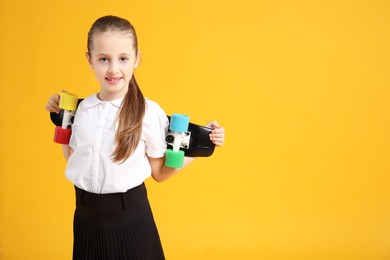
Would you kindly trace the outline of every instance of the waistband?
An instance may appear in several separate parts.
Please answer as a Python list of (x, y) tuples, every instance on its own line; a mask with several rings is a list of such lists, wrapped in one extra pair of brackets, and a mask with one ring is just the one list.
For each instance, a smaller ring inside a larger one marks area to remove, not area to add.
[(133, 219), (149, 213), (151, 211), (147, 196), (147, 192), (144, 182), (142, 184), (129, 190), (124, 193), (119, 193), (97, 194), (86, 191), (75, 186), (76, 200), (76, 210), (75, 214), (91, 224), (117, 224), (127, 222)]

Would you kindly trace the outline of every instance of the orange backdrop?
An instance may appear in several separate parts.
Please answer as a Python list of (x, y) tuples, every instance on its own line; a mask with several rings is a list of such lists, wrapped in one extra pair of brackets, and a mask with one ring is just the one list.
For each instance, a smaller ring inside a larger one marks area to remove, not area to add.
[(65, 89), (84, 97), (99, 90), (84, 56), (87, 31), (95, 19), (107, 13), (127, 17), (137, 28), (143, 60), (135, 74), (146, 96), (158, 102), (168, 113), (187, 113), (195, 123), (203, 124), (216, 118), (227, 130), (226, 144), (210, 158), (201, 159), (177, 176), (162, 184), (147, 180), (150, 199), (166, 253), (167, 259), (268, 259), (324, 259), (379, 260), (390, 259), (389, 119), (390, 72), (390, 2), (382, 0), (364, 1), (341, 0), (319, 1), (250, 1), (199, 0), (195, 1), (118, 1), (60, 1), (38, 0), (29, 2), (0, 0), (0, 15), (1, 99), (0, 107), (0, 258), (5, 260), (34, 259), (70, 259), (72, 247), (72, 216), (74, 208), (73, 186), (64, 178), (64, 163), (60, 147), (52, 142), (54, 128), (44, 107), (50, 95)]

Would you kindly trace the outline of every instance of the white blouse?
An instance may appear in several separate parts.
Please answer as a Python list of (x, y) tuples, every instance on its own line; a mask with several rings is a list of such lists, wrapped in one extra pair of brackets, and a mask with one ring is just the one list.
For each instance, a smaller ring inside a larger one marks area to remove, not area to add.
[(133, 154), (126, 160), (122, 163), (114, 162), (111, 158), (116, 145), (114, 140), (117, 124), (114, 126), (116, 116), (121, 106), (123, 98), (108, 102), (99, 100), (96, 94), (86, 98), (79, 104), (72, 129), (72, 134), (69, 145), (74, 151), (68, 160), (65, 175), (74, 185), (89, 192), (102, 194), (107, 193), (124, 192), (143, 183), (145, 179), (151, 176), (151, 168), (147, 156), (155, 158), (163, 157), (166, 150), (165, 136), (168, 130), (168, 120), (166, 114), (158, 104), (150, 100), (146, 99), (146, 109), (143, 121), (141, 140)]

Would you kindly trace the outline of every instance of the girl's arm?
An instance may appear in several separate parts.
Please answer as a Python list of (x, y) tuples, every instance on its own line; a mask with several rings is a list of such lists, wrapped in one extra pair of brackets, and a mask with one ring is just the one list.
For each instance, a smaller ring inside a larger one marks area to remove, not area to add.
[[(153, 179), (157, 181), (157, 182), (161, 182), (173, 176), (181, 170), (187, 166), (196, 159), (192, 157), (185, 157), (184, 159), (183, 168), (174, 168), (168, 167), (164, 165), (165, 161), (165, 157), (158, 158), (154, 158), (148, 157), (151, 166)], [(218, 147), (223, 146), (225, 136), (225, 132), (224, 128), (220, 126), (216, 121), (214, 121), (207, 124), (206, 126), (213, 129), (210, 135), (210, 140)]]
[(65, 159), (67, 162), (70, 156), (73, 152), (73, 149), (68, 146), (70, 145), (63, 144), (62, 146), (63, 154), (65, 158)]
[(167, 179), (173, 176), (188, 165), (195, 160), (195, 158), (189, 157), (185, 157), (184, 159), (183, 168), (174, 168), (168, 167), (164, 165), (165, 161), (165, 157), (158, 158), (154, 158), (148, 157), (150, 165), (151, 165), (153, 179), (159, 182), (165, 181)]

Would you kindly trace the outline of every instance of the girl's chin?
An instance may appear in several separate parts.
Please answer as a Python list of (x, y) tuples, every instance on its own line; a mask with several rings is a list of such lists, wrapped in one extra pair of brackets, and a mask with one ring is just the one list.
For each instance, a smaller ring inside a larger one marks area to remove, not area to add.
[(128, 88), (127, 84), (126, 86), (121, 85), (115, 86), (109, 86), (105, 85), (107, 86), (102, 87), (100, 91), (103, 94), (112, 96), (112, 95), (120, 97), (125, 95), (128, 89)]

